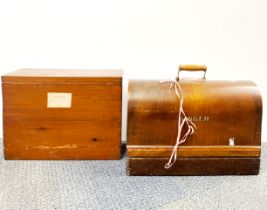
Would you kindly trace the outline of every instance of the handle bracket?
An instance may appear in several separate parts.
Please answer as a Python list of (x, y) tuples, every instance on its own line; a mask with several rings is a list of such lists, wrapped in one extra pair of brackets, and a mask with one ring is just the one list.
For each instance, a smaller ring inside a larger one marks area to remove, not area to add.
[(201, 79), (205, 79), (206, 77), (207, 66), (205, 65), (188, 64), (181, 64), (179, 67), (178, 72), (177, 79), (179, 82), (179, 77), (180, 71), (203, 71), (204, 73), (203, 78)]

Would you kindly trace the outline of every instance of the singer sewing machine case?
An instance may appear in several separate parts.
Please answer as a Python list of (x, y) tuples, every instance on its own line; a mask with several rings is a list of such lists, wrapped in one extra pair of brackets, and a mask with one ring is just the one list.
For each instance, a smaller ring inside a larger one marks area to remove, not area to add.
[(133, 80), (129, 82), (128, 90), (129, 94), (128, 99), (128, 116), (127, 147), (127, 175), (239, 175), (258, 174), (260, 166), (261, 136), (262, 102), (260, 94), (255, 84), (250, 81), (214, 81), (202, 79), (200, 80), (186, 80), (181, 79), (179, 83), (182, 89), (184, 97), (184, 110), (189, 119), (195, 124), (197, 128), (194, 134), (189, 136), (186, 141), (177, 148), (177, 159), (174, 165), (168, 169), (163, 166), (168, 162), (175, 144), (178, 131), (177, 129), (179, 105), (179, 101), (174, 91), (169, 89), (171, 83), (157, 81), (139, 80)]
[(57, 70), (35, 69), (22, 69), (6, 75), (2, 76), (3, 108), (4, 148), (5, 159), (56, 159), (60, 160), (69, 159), (120, 159), (121, 155), (121, 120), (122, 98), (122, 70)]

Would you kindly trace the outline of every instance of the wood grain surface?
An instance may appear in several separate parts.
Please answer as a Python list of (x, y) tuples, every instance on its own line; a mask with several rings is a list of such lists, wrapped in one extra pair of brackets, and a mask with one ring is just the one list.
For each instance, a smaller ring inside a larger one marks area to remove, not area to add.
[(244, 157), (246, 158), (234, 157), (223, 158), (221, 157), (182, 157), (178, 158), (176, 163), (169, 169), (165, 169), (164, 166), (168, 160), (168, 158), (127, 158), (127, 174), (130, 175), (140, 176), (147, 175), (145, 176), (152, 175), (170, 176), (175, 175), (256, 175), (259, 173), (260, 165), (260, 158), (252, 158)]
[[(122, 72), (118, 71), (103, 71), (97, 76), (98, 71), (83, 71), (69, 70), (65, 71), (59, 70), (21, 70), (2, 77), (3, 103), (4, 147), (5, 159), (118, 159), (122, 156), (120, 152), (121, 146), (121, 120), (122, 98)], [(47, 108), (47, 96), (48, 92), (57, 93), (71, 93), (72, 97), (71, 108)]]
[[(232, 156), (237, 157), (255, 157), (260, 156), (261, 149), (260, 146), (179, 146), (177, 150), (179, 157), (228, 157)], [(129, 157), (167, 157), (172, 153), (173, 147), (171, 146), (128, 146), (127, 149), (127, 153)]]
[[(178, 149), (178, 159), (183, 158), (209, 158), (213, 157), (218, 159), (214, 163), (228, 158), (230, 163), (233, 158), (242, 158), (247, 157), (247, 161), (254, 161), (253, 158), (259, 158), (260, 154), (261, 136), (262, 106), (261, 96), (255, 84), (250, 81), (226, 81), (196, 80), (184, 80), (179, 80), (184, 96), (184, 109), (186, 114), (195, 124), (197, 128), (194, 134), (190, 136)], [(179, 107), (179, 101), (173, 90), (169, 89), (171, 83), (162, 83), (156, 80), (131, 80), (129, 84), (127, 135), (127, 157), (133, 166), (135, 161), (148, 161), (152, 163), (154, 158), (168, 159), (171, 154), (173, 145), (175, 144), (177, 135), (177, 123)], [(234, 146), (230, 146), (230, 139), (234, 139)], [(197, 173), (198, 169), (188, 173), (193, 175)], [(140, 163), (140, 173), (145, 166)], [(237, 168), (243, 165), (238, 166), (239, 161), (235, 161)], [(136, 169), (137, 165), (134, 169), (127, 169), (131, 171)], [(231, 167), (224, 164), (226, 168)], [(202, 164), (200, 159), (198, 164)], [(212, 160), (210, 163), (212, 168)]]

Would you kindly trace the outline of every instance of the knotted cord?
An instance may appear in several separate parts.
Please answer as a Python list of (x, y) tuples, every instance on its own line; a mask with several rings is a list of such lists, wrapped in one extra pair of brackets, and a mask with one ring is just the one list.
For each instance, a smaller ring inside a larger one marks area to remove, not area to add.
[[(168, 162), (166, 163), (164, 167), (167, 169), (171, 168), (174, 163), (176, 162), (177, 158), (177, 149), (179, 145), (185, 142), (188, 136), (193, 134), (196, 128), (195, 124), (190, 120), (187, 117), (183, 109), (183, 103), (184, 99), (182, 90), (178, 81), (176, 80), (172, 80), (168, 81), (162, 81), (159, 83), (171, 83), (170, 88), (168, 89), (172, 90), (173, 89), (174, 90), (176, 95), (180, 102), (179, 107), (178, 119), (177, 128), (177, 134), (176, 143), (173, 147), (172, 153), (170, 157)], [(187, 130), (183, 136), (181, 139), (181, 134), (183, 129), (186, 125)]]

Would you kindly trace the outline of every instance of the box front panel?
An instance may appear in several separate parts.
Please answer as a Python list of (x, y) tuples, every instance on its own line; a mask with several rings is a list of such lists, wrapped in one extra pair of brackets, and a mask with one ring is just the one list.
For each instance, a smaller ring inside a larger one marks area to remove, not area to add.
[(3, 83), (4, 110), (4, 135), (5, 157), (8, 159), (116, 159), (120, 158), (121, 126), (121, 85), (102, 84), (21, 84)]

